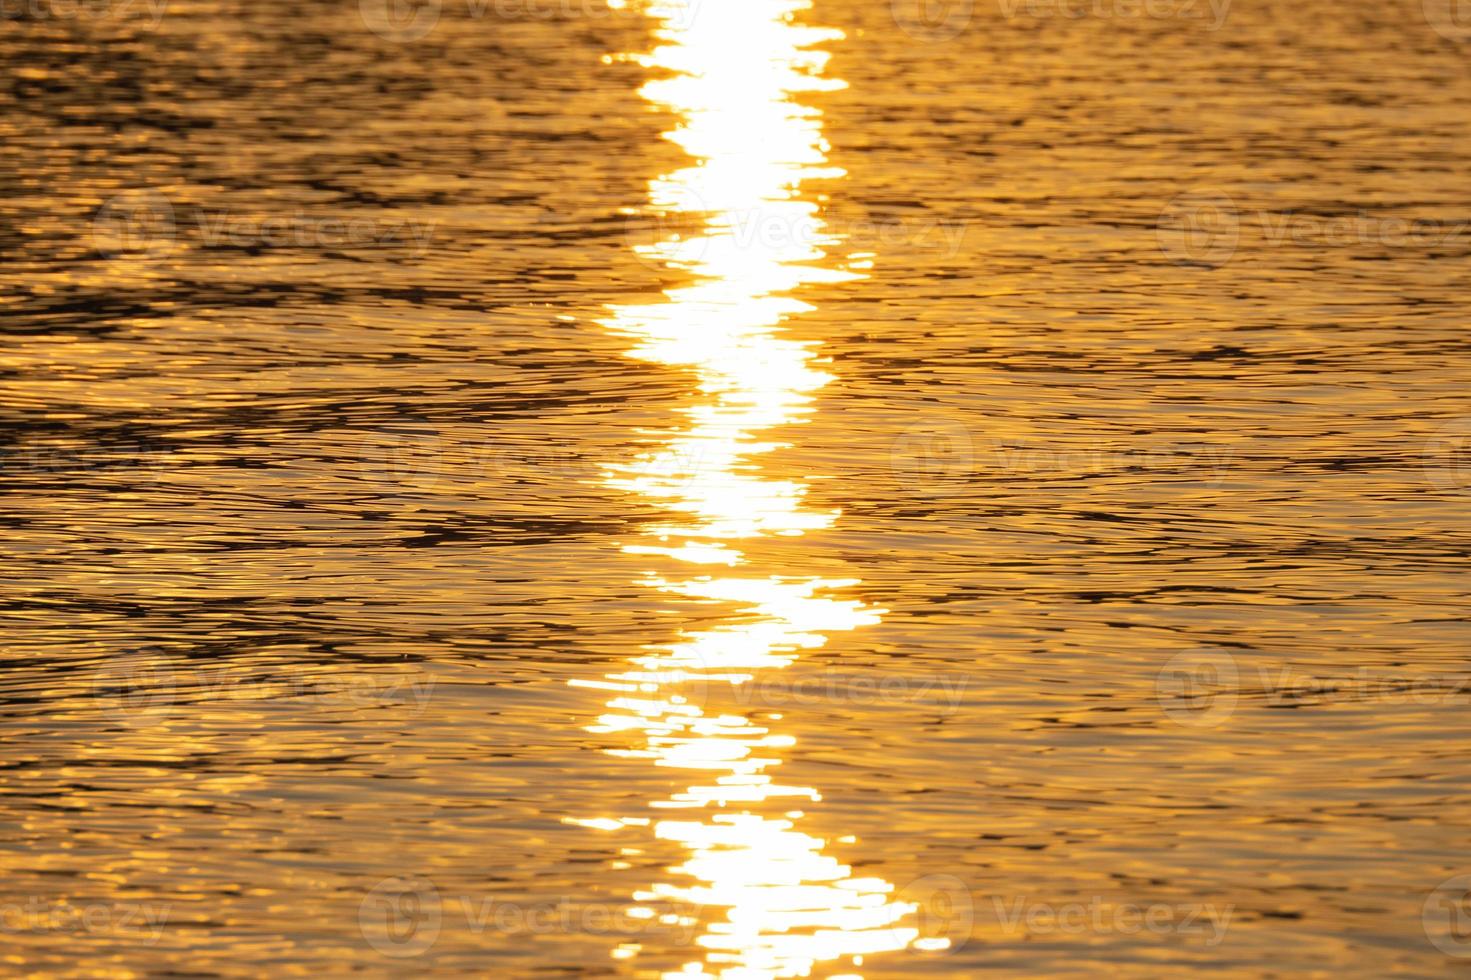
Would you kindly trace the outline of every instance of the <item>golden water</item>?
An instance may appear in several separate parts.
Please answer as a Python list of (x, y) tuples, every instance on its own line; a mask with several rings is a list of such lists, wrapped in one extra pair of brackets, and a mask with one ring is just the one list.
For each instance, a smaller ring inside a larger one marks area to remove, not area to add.
[(34, 6), (2, 21), (0, 107), (0, 477), (4, 477), (6, 669), (0, 675), (0, 976), (828, 976), (1447, 976), (1467, 963), (1467, 440), (1471, 438), (1464, 314), (1471, 235), (1471, 38), (1452, 5), (1414, 2), (1098, 4), (740, 0), (389, 5), (175, 0), (154, 21), (150, 5)]

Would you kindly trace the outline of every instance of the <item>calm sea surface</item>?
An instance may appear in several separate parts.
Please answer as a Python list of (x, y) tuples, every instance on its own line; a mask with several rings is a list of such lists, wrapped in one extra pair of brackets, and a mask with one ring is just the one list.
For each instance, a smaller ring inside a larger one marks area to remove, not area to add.
[(102, 977), (415, 976), (723, 978), (1447, 976), (1471, 964), (1471, 578), (1471, 342), (1471, 17), (1449, 0), (950, 0), (429, 0), (25, 0), (0, 9), (0, 456), (5, 658), (0, 687), (0, 975)]

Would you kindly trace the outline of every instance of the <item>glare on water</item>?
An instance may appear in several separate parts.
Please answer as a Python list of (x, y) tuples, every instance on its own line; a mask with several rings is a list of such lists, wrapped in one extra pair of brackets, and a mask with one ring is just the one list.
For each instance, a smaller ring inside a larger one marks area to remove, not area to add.
[(902, 949), (918, 938), (910, 905), (894, 899), (890, 882), (857, 876), (800, 827), (801, 811), (771, 817), (748, 809), (771, 801), (821, 802), (818, 789), (782, 784), (772, 772), (792, 739), (738, 714), (707, 714), (701, 695), (715, 685), (746, 685), (758, 672), (779, 670), (834, 632), (874, 624), (883, 611), (845, 596), (860, 582), (766, 572), (749, 564), (738, 547), (742, 539), (827, 528), (839, 515), (804, 505), (805, 483), (764, 473), (757, 460), (774, 445), (761, 439), (765, 430), (802, 421), (814, 391), (830, 380), (817, 346), (783, 337), (782, 322), (810, 308), (791, 293), (806, 284), (862, 277), (833, 258), (843, 241), (827, 231), (808, 183), (843, 176), (827, 163), (819, 110), (801, 103), (801, 93), (842, 86), (822, 73), (828, 55), (812, 46), (842, 38), (840, 32), (796, 25), (792, 16), (810, 5), (802, 0), (713, 5), (693, 0), (658, 5), (658, 46), (641, 62), (671, 74), (646, 84), (643, 97), (678, 114), (679, 126), (666, 135), (694, 160), (650, 183), (650, 207), (657, 212), (694, 214), (704, 226), (692, 235), (673, 234), (640, 248), (657, 261), (694, 276), (693, 282), (666, 290), (667, 302), (613, 307), (605, 326), (633, 340), (632, 356), (691, 370), (701, 396), (687, 411), (688, 425), (638, 461), (610, 466), (611, 485), (656, 499), (687, 518), (660, 524), (623, 550), (697, 566), (647, 578), (651, 588), (731, 605), (730, 621), (682, 634), (672, 645), (651, 651), (602, 683), (619, 691), (593, 731), (634, 738), (633, 746), (612, 752), (695, 773), (701, 781), (651, 807), (682, 812), (656, 821), (653, 833), (684, 845), (689, 857), (646, 895), (725, 916), (708, 923), (698, 939), (706, 960), (687, 964), (680, 977), (770, 978), (808, 976), (814, 963)]

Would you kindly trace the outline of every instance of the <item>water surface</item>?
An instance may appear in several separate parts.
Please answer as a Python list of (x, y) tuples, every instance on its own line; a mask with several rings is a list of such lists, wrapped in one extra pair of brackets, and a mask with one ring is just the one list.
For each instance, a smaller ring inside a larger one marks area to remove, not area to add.
[(1466, 962), (1453, 915), (1467, 856), (1466, 649), (1468, 107), (1466, 39), (1412, 3), (1245, 3), (1145, 17), (1111, 6), (787, 2), (440, 6), (436, 21), (377, 22), (372, 4), (173, 2), (155, 22), (147, 8), (7, 18), (0, 40), (0, 216), (7, 668), (0, 677), (3, 969), (23, 975), (947, 976), (1444, 975)]

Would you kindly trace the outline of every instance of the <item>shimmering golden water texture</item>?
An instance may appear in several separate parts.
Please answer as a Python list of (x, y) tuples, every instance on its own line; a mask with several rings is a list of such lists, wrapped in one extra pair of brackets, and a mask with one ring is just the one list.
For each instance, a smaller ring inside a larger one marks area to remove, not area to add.
[(1471, 377), (1471, 23), (1448, 2), (745, 0), (37, 3), (0, 10), (0, 461), (5, 662), (0, 682), (0, 975), (45, 977), (572, 976), (723, 978), (1450, 976), (1471, 964), (1468, 723)]

